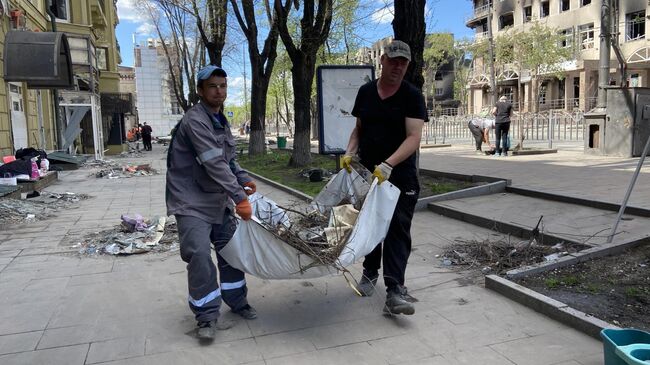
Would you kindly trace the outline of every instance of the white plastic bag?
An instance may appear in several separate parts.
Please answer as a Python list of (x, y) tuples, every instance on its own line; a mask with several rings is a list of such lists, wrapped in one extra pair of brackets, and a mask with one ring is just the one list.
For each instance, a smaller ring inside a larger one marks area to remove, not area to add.
[[(336, 267), (329, 265), (318, 265), (308, 256), (297, 250), (264, 228), (261, 219), (254, 215), (250, 221), (241, 221), (232, 239), (220, 252), (229, 264), (251, 275), (266, 279), (301, 279), (318, 277), (338, 273)], [(337, 266), (342, 267), (349, 266), (369, 253), (385, 238), (400, 192), (391, 182), (385, 182), (379, 185), (376, 180), (370, 186), (356, 222), (338, 259)], [(332, 207), (341, 201), (334, 202), (336, 196), (348, 196), (339, 192), (343, 191), (353, 191), (359, 182), (354, 176), (341, 177), (340, 175), (355, 175), (342, 170), (337, 175), (317, 197), (311, 206), (326, 207), (329, 201)], [(327, 195), (328, 199), (321, 199), (319, 203), (315, 203), (319, 198)], [(252, 213), (256, 213), (255, 206)], [(267, 202), (271, 200), (262, 198)]]

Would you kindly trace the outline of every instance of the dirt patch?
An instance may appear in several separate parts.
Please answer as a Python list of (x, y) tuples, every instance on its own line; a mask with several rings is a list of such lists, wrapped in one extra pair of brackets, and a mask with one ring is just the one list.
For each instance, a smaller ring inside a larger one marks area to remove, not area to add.
[(440, 177), (434, 177), (422, 174), (420, 176), (420, 185), (421, 189), (419, 197), (421, 198), (450, 192), (464, 189), (480, 185), (485, 183), (477, 183)]
[(622, 327), (632, 327), (650, 331), (650, 245), (647, 244), (618, 255), (594, 260), (555, 270), (536, 276), (518, 280), (519, 284), (562, 302), (576, 309)]

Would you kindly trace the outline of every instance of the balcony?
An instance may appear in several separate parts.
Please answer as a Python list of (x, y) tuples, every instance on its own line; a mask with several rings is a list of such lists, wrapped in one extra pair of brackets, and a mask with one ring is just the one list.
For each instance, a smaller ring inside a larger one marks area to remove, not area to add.
[(472, 28), (476, 26), (480, 21), (487, 17), (490, 11), (491, 7), (491, 3), (486, 4), (475, 8), (473, 13), (467, 17), (466, 22), (466, 26)]
[(92, 24), (96, 26), (103, 26), (105, 27), (108, 23), (105, 13), (104, 0), (90, 0), (91, 8)]

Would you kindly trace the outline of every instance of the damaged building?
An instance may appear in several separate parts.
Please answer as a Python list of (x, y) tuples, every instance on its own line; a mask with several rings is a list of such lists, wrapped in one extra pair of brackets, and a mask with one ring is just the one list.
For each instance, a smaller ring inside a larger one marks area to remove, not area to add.
[[(115, 31), (118, 20), (115, 0), (96, 0), (82, 1), (58, 0), (54, 2), (56, 31), (65, 34), (69, 50), (72, 74), (71, 85), (57, 91), (61, 124), (61, 131), (57, 131), (54, 90), (47, 87), (35, 87), (24, 82), (8, 82), (4, 79), (0, 85), (0, 156), (13, 155), (19, 148), (32, 147), (47, 150), (64, 149), (73, 153), (93, 155), (100, 159), (105, 151), (117, 153), (122, 152), (122, 142), (125, 136), (124, 125), (124, 115), (132, 112), (133, 106), (130, 94), (120, 94), (118, 65), (121, 61)], [(1, 20), (4, 24), (0, 33), (0, 43), (6, 47), (7, 33), (15, 31), (33, 33), (52, 32), (52, 26), (47, 8), (50, 1), (2, 0), (4, 12)], [(30, 62), (29, 58), (19, 52), (5, 52), (1, 62)]]

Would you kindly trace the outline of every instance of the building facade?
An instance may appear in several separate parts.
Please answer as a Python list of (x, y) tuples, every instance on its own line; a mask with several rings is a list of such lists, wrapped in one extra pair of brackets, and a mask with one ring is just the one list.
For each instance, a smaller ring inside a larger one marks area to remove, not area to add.
[(182, 117), (183, 111), (179, 104), (173, 91), (172, 81), (167, 59), (159, 40), (150, 39), (145, 43), (135, 46), (135, 73), (136, 81), (138, 118), (140, 123), (147, 122), (152, 128), (154, 136), (166, 136)]
[[(563, 36), (559, 46), (569, 48), (573, 56), (569, 61), (562, 64), (563, 78), (546, 76), (541, 83), (538, 98), (531, 96), (530, 73), (524, 70), (520, 76), (514, 67), (507, 65), (496, 68), (496, 95), (506, 95), (518, 106), (518, 80), (522, 83), (523, 111), (531, 110), (532, 104), (537, 103), (539, 109), (591, 110), (594, 106), (598, 91), (599, 38), (602, 0), (491, 0), (474, 0), (474, 10), (467, 20), (466, 25), (475, 30), (475, 41), (483, 42), (488, 40), (488, 18), (495, 38), (510, 28), (525, 30), (535, 22), (540, 22), (554, 29)], [(613, 21), (614, 38), (620, 47), (628, 69), (626, 83), (631, 86), (648, 86), (648, 71), (650, 67), (650, 45), (646, 37), (647, 17), (650, 6), (647, 0), (614, 0)], [(475, 58), (468, 87), (468, 112), (477, 112), (489, 106), (489, 89), (490, 73), (486, 62)], [(619, 84), (621, 76), (615, 54), (611, 51), (610, 82)]]
[[(137, 94), (136, 87), (135, 68), (133, 67), (119, 65), (118, 68), (120, 78), (119, 89), (120, 94), (126, 94), (130, 95), (134, 106), (137, 105)], [(125, 115), (125, 128), (127, 131), (134, 127), (138, 122), (137, 115), (137, 111), (135, 107), (132, 113)]]
[[(115, 36), (115, 28), (118, 22), (116, 6), (116, 0), (94, 0), (82, 1), (60, 0), (56, 22), (57, 31), (65, 33), (68, 38), (75, 85), (71, 90), (59, 90), (60, 109), (63, 128), (63, 141), (58, 141), (55, 119), (53, 93), (49, 90), (29, 90), (24, 83), (0, 82), (0, 154), (8, 155), (23, 147), (35, 147), (53, 151), (59, 142), (73, 153), (93, 154), (97, 159), (103, 156), (105, 145), (110, 145), (110, 135), (115, 133), (114, 128), (119, 127), (115, 120), (114, 110), (102, 109), (100, 94), (119, 93), (119, 74), (116, 67), (120, 62), (119, 48)], [(5, 25), (0, 32), (0, 43), (4, 43), (5, 34), (10, 30), (42, 32), (53, 31), (46, 10), (49, 0), (2, 0), (3, 10), (2, 21)], [(3, 54), (0, 62), (17, 55)]]

